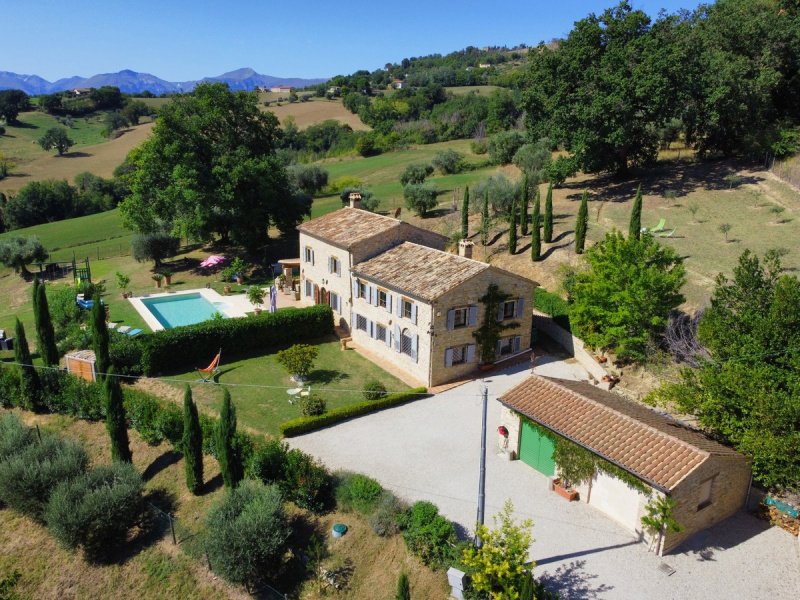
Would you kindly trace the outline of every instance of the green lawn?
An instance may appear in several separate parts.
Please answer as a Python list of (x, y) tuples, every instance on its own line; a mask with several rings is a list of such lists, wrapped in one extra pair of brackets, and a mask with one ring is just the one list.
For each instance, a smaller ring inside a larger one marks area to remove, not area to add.
[[(283, 422), (302, 415), (299, 403), (290, 404), (286, 389), (294, 386), (285, 370), (279, 365), (275, 354), (227, 363), (223, 353), (221, 370), (215, 381), (232, 386), (228, 388), (236, 406), (239, 423), (260, 432), (277, 435), (279, 425)], [(408, 386), (352, 350), (341, 351), (338, 339), (327, 338), (315, 344), (320, 353), (310, 376), (311, 391), (320, 395), (326, 402), (328, 410), (363, 401), (361, 391), (370, 380), (378, 380), (391, 392), (407, 390)], [(198, 383), (193, 388), (194, 399), (208, 411), (216, 412), (220, 410), (223, 393), (221, 386)], [(189, 382), (198, 382), (198, 372), (192, 371), (169, 378)], [(171, 381), (170, 385), (182, 388), (185, 384)]]
[[(50, 127), (65, 127), (57, 121), (55, 117), (42, 112), (32, 111), (21, 113), (18, 118), (22, 125), (6, 125), (6, 135), (0, 137), (0, 152), (12, 159), (26, 159), (51, 153), (41, 149), (37, 142)], [(81, 147), (97, 144), (108, 140), (103, 135), (105, 113), (94, 113), (85, 117), (74, 117), (72, 128), (68, 128), (68, 135), (75, 143), (70, 152), (79, 151)]]

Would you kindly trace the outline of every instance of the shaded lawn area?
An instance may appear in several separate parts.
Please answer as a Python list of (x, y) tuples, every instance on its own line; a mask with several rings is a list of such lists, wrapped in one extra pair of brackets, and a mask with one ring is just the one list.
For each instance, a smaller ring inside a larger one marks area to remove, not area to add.
[[(218, 384), (230, 385), (229, 389), (236, 408), (239, 425), (274, 436), (278, 436), (278, 427), (283, 422), (302, 415), (300, 403), (290, 404), (286, 389), (295, 387), (285, 370), (278, 364), (276, 353), (227, 363), (223, 352), (220, 371), (215, 380)], [(315, 343), (319, 353), (310, 377), (312, 392), (322, 397), (326, 402), (328, 410), (364, 401), (361, 391), (368, 381), (378, 380), (391, 392), (408, 390), (408, 386), (352, 350), (341, 351), (339, 340), (331, 335)], [(192, 383), (193, 398), (204, 411), (214, 414), (220, 411), (223, 392), (222, 385), (205, 384), (200, 382), (196, 370), (170, 377), (170, 384), (179, 388), (184, 385), (173, 380), (178, 379)]]

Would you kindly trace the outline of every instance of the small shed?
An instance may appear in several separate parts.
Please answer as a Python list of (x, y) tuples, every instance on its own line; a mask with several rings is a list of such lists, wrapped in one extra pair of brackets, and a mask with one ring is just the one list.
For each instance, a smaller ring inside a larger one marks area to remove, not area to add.
[(667, 532), (657, 550), (659, 554), (667, 553), (692, 535), (735, 514), (745, 503), (750, 481), (750, 465), (744, 456), (674, 419), (591, 384), (533, 375), (498, 398), (502, 404), (501, 423), (508, 431), (508, 449), (536, 471), (551, 478), (559, 471), (554, 444), (561, 438), (579, 446), (638, 480), (639, 485), (633, 486), (613, 472), (598, 470), (590, 480), (576, 487), (581, 500), (595, 507), (631, 531), (642, 534), (641, 518), (645, 513), (647, 504), (658, 495), (670, 497), (675, 503), (673, 515), (683, 529), (679, 532)]
[(71, 374), (91, 382), (96, 381), (96, 357), (94, 351), (86, 349), (74, 351), (66, 354), (65, 357), (67, 371)]

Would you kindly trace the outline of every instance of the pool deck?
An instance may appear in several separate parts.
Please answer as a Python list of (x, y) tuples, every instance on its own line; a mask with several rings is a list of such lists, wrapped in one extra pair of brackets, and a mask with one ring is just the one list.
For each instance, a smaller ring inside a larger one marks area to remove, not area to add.
[(199, 294), (210, 303), (225, 303), (224, 313), (230, 318), (245, 317), (248, 312), (253, 312), (253, 307), (247, 298), (245, 294), (240, 294), (228, 296), (224, 296), (209, 288), (194, 289), (143, 295), (129, 298), (129, 301), (152, 331), (157, 331), (165, 329), (142, 301), (148, 299), (167, 297), (173, 297), (191, 294)]

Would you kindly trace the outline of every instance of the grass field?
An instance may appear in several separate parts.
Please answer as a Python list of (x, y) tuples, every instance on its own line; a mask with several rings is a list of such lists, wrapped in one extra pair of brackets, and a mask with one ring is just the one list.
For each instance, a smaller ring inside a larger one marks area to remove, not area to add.
[[(228, 386), (236, 406), (239, 423), (255, 432), (276, 436), (281, 422), (301, 416), (301, 407), (299, 403), (290, 404), (286, 389), (294, 386), (285, 370), (279, 364), (275, 353), (228, 363), (223, 353), (221, 371), (214, 381)], [(367, 382), (374, 380), (380, 381), (390, 392), (405, 391), (407, 386), (374, 364), (352, 350), (342, 351), (337, 338), (328, 338), (314, 343), (320, 354), (308, 379), (313, 391), (325, 400), (328, 410), (364, 401), (361, 391)], [(222, 390), (220, 386), (200, 383), (197, 372), (193, 370), (185, 373), (169, 377), (169, 384), (173, 389), (165, 394), (163, 388), (159, 388), (162, 396), (167, 394), (181, 402), (184, 382), (192, 383), (194, 396), (200, 407), (210, 414), (217, 414), (221, 408)]]
[[(0, 579), (18, 571), (21, 577), (11, 590), (3, 590), (5, 598), (115, 598), (119, 600), (194, 598), (200, 599), (224, 598), (243, 600), (253, 597), (240, 588), (226, 583), (207, 569), (198, 534), (202, 532), (206, 513), (224, 494), (216, 460), (206, 456), (204, 463), (206, 490), (199, 496), (190, 495), (185, 488), (183, 459), (168, 444), (148, 445), (133, 431), (129, 431), (134, 465), (145, 476), (146, 500), (173, 513), (179, 545), (173, 545), (169, 528), (164, 520), (147, 530), (135, 530), (127, 549), (108, 564), (89, 564), (79, 554), (61, 549), (44, 527), (7, 509), (0, 509)], [(420, 598), (443, 598), (447, 596), (446, 579), (441, 572), (433, 572), (408, 553), (400, 536), (381, 538), (374, 534), (363, 517), (334, 511), (319, 517), (289, 506), (288, 512), (302, 527), (294, 543), (298, 552), (306, 545), (303, 539), (313, 531), (328, 532), (335, 522), (345, 522), (350, 527), (347, 536), (329, 545), (332, 560), (352, 560), (355, 568), (346, 597), (358, 600), (373, 600), (376, 589), (392, 590), (401, 569), (409, 574), (412, 587)], [(88, 451), (93, 465), (110, 463), (110, 447), (104, 424), (77, 420), (57, 415), (38, 415), (16, 411), (26, 423), (80, 441)], [(293, 597), (320, 598), (312, 583), (282, 589)]]
[[(57, 121), (55, 117), (42, 112), (32, 111), (21, 113), (18, 119), (20, 123), (13, 125), (5, 125), (6, 134), (0, 137), (0, 151), (15, 162), (21, 159), (30, 159), (52, 154), (52, 151), (44, 151), (37, 143), (47, 130), (53, 127), (65, 127)], [(72, 127), (68, 129), (68, 135), (75, 143), (71, 150), (76, 151), (86, 146), (98, 144), (107, 140), (102, 134), (104, 127), (103, 119), (106, 113), (96, 113), (88, 116), (74, 118)]]

